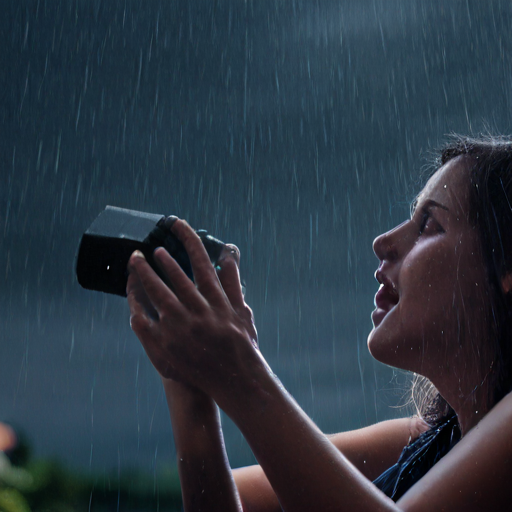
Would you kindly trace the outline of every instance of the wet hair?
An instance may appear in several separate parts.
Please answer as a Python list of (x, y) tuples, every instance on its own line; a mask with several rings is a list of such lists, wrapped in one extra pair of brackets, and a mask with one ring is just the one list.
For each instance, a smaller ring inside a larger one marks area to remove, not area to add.
[[(512, 291), (506, 294), (502, 288), (502, 278), (508, 273), (512, 273), (512, 138), (490, 136), (475, 138), (453, 135), (439, 153), (435, 170), (458, 156), (469, 170), (470, 184), (469, 207), (470, 222), (478, 231), (489, 286), (488, 292), (490, 311), (489, 339), (492, 344), (489, 348), (494, 357), (492, 366), (487, 375), (490, 392), (488, 399), (491, 407), (512, 390)], [(430, 425), (437, 425), (454, 412), (429, 381), (418, 378), (413, 384), (413, 399), (419, 413)]]

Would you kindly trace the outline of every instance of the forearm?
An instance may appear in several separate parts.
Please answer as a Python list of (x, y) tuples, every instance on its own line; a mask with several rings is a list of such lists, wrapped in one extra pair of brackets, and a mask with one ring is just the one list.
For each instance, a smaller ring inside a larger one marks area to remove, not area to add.
[[(428, 425), (418, 418), (403, 418), (401, 419), (389, 420), (356, 430), (343, 432), (326, 436), (330, 442), (367, 478), (372, 481), (397, 461), (405, 445), (417, 439), (421, 433), (428, 429)], [(250, 512), (278, 512), (282, 510), (274, 491), (262, 469), (259, 465), (255, 465), (236, 469), (233, 473), (245, 511)]]
[(177, 460), (185, 511), (234, 511), (238, 512), (242, 510), (227, 457), (224, 445), (219, 411), (213, 400), (201, 393), (171, 380), (163, 379), (168, 404), (170, 412), (177, 455)]
[[(392, 501), (387, 498), (348, 461), (316, 427), (279, 384), (256, 349), (257, 337), (251, 309), (245, 304), (240, 287), (238, 269), (234, 259), (228, 258), (223, 261), (219, 275), (215, 271), (199, 237), (186, 222), (176, 220), (171, 229), (184, 245), (192, 263), (195, 285), (183, 272), (176, 261), (162, 248), (155, 250), (154, 257), (172, 284), (174, 292), (167, 287), (146, 262), (142, 253), (134, 253), (130, 260), (127, 292), (131, 313), (131, 325), (141, 340), (148, 355), (162, 376), (190, 384), (212, 397), (238, 425), (268, 477), (284, 509), (292, 512), (317, 510), (386, 511), (397, 510)], [(205, 458), (189, 455), (195, 443), (189, 440), (196, 436), (207, 446), (212, 442), (205, 431), (220, 431), (218, 420), (216, 429), (208, 428), (194, 415), (193, 428), (178, 428), (176, 435), (179, 457), (191, 462), (180, 461), (187, 497), (197, 483), (197, 474), (208, 476), (207, 468), (223, 472), (220, 489), (215, 482), (200, 483), (201, 495), (206, 488), (210, 495), (204, 499), (205, 505), (213, 502), (234, 486), (219, 435), (215, 434), (214, 446)], [(171, 416), (175, 424), (186, 425), (182, 409), (171, 404)]]
[(275, 377), (269, 375), (242, 381), (234, 386), (232, 394), (220, 404), (235, 422), (243, 433), (274, 489), (284, 510), (293, 512), (317, 510), (327, 511), (340, 509), (363, 512), (370, 511), (397, 511), (395, 504), (383, 494), (348, 461), (320, 431), (282, 387)]

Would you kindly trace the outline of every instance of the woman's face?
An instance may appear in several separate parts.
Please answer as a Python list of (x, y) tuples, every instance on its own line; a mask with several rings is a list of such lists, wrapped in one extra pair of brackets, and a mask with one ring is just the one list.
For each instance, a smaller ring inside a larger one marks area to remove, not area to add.
[[(374, 240), (374, 250), (381, 263), (375, 277), (381, 284), (375, 300), (376, 308), (372, 315), (374, 327), (368, 338), (369, 350), (376, 359), (389, 365), (413, 371), (431, 378), (447, 372), (457, 375), (478, 365), (475, 356), (475, 344), (471, 342), (485, 335), (486, 315), (487, 279), (476, 228), (469, 223), (469, 172), (462, 157), (450, 161), (436, 172), (419, 195), (411, 219)], [(468, 363), (469, 359), (475, 360), (475, 365)]]

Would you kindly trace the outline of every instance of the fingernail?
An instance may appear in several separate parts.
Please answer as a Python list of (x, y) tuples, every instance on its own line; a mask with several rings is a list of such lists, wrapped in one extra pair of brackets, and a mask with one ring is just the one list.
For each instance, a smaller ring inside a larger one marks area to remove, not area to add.
[(132, 255), (132, 256), (140, 258), (145, 259), (145, 257), (143, 253), (139, 250), (135, 250)]
[(166, 217), (164, 224), (167, 229), (171, 230), (171, 229), (174, 224), (178, 219), (178, 217), (173, 215)]

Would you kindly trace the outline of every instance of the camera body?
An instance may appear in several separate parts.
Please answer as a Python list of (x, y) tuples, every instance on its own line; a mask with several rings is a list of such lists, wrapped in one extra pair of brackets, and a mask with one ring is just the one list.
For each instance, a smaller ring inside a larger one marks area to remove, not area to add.
[[(166, 280), (153, 258), (153, 251), (158, 247), (164, 247), (193, 282), (193, 274), (189, 258), (183, 245), (178, 239), (165, 225), (166, 216), (147, 213), (110, 206), (106, 206), (105, 210), (96, 218), (81, 238), (77, 259), (76, 271), (79, 284), (84, 288), (118, 295), (126, 297), (126, 288), (128, 275), (127, 266), (131, 254), (136, 250), (140, 250), (156, 273), (165, 281)], [(225, 244), (211, 236), (204, 230), (195, 231), (201, 239), (213, 265), (216, 265)]]

